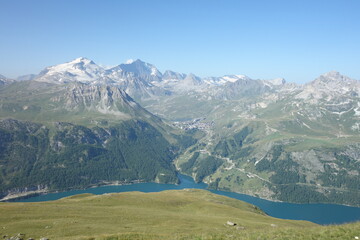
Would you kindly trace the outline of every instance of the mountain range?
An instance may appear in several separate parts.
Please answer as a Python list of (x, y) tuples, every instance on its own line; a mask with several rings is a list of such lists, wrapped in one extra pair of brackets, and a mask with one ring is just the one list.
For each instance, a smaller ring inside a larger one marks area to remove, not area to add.
[[(253, 79), (244, 75), (231, 75), (201, 78), (193, 74), (184, 74), (169, 70), (162, 73), (153, 65), (140, 60), (130, 61), (111, 68), (103, 68), (87, 58), (78, 58), (69, 62), (46, 68), (38, 74), (20, 77), (16, 80), (0, 77), (0, 129), (13, 137), (4, 138), (0, 151), (2, 171), (0, 181), (8, 186), (2, 190), (3, 196), (15, 189), (24, 189), (29, 175), (42, 173), (35, 167), (65, 166), (63, 174), (70, 176), (76, 184), (69, 183), (65, 186), (53, 184), (46, 187), (53, 189), (81, 186), (107, 181), (140, 179), (146, 181), (176, 182), (176, 171), (191, 175), (197, 181), (207, 182), (211, 188), (240, 192), (269, 199), (296, 202), (329, 202), (360, 206), (360, 82), (334, 71), (326, 73), (303, 85), (288, 83), (282, 78), (269, 80)], [(73, 165), (65, 164), (63, 159), (78, 147), (96, 147), (100, 153), (88, 158), (91, 170), (96, 164), (96, 159), (116, 159), (112, 164), (123, 162), (117, 168), (122, 170), (122, 174), (97, 174), (91, 179), (82, 171), (69, 174), (71, 166), (82, 170), (85, 156), (92, 156), (89, 152), (71, 159)], [(46, 144), (42, 146), (43, 155), (36, 153), (28, 169), (19, 170), (13, 162), (18, 157), (20, 146), (38, 150), (39, 146), (28, 142), (34, 135), (39, 139), (39, 129)], [(152, 174), (148, 174), (142, 165), (147, 166), (142, 154), (128, 159), (132, 151), (140, 153), (147, 141), (139, 141), (143, 138), (150, 141), (154, 136), (161, 144), (155, 141), (144, 150), (149, 157), (157, 156), (156, 167), (151, 169)], [(32, 177), (33, 186), (45, 186), (50, 177), (43, 180)], [(125, 152), (121, 160), (113, 157), (116, 151)], [(54, 154), (60, 159), (57, 163), (48, 164)], [(121, 144), (112, 145), (108, 142), (118, 141), (119, 136)], [(145, 129), (151, 129), (151, 134), (144, 136)], [(28, 129), (22, 138), (20, 129)], [(21, 181), (16, 180), (16, 175), (21, 172)], [(156, 143), (164, 147), (157, 150)], [(134, 146), (127, 143), (132, 138)], [(128, 176), (122, 177), (126, 168)], [(36, 163), (41, 157), (43, 164)], [(137, 136), (134, 140), (132, 132)]]
[(221, 77), (211, 77), (201, 78), (191, 73), (187, 74), (179, 73), (168, 70), (163, 74), (153, 65), (139, 60), (131, 60), (111, 68), (103, 68), (87, 58), (81, 57), (72, 61), (58, 65), (52, 66), (46, 68), (38, 74), (31, 74), (19, 77), (17, 80), (32, 80), (36, 81), (56, 84), (60, 84), (72, 82), (78, 82), (96, 85), (104, 84), (118, 86), (137, 100), (146, 99), (156, 96), (163, 95), (170, 95), (178, 92), (195, 91), (201, 91), (213, 87), (226, 86), (230, 88), (234, 85), (242, 83), (240, 85), (252, 84), (249, 88), (255, 87), (260, 88), (270, 89), (277, 86), (286, 84), (284, 79), (264, 80), (253, 80), (244, 75), (229, 75)]

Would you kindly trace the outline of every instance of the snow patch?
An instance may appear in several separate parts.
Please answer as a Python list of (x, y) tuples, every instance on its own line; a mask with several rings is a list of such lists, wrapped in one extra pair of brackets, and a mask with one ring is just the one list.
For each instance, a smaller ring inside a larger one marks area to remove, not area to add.
[(136, 61), (133, 59), (129, 59), (124, 63), (129, 64), (131, 64)]

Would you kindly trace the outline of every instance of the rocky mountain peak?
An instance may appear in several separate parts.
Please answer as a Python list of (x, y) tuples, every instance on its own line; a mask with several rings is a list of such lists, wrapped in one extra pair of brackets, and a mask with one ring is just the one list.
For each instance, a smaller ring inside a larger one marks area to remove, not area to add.
[(190, 86), (198, 86), (202, 84), (203, 82), (201, 78), (192, 73), (188, 74), (182, 82), (185, 83)]
[(336, 87), (343, 87), (347, 86), (351, 87), (351, 85), (357, 85), (360, 83), (359, 81), (340, 74), (339, 72), (335, 71), (330, 71), (330, 72), (323, 74), (313, 81), (309, 83), (309, 85), (313, 85), (318, 87), (322, 86), (326, 86), (333, 90), (336, 90)]
[(170, 70), (166, 70), (163, 75), (163, 77), (162, 75), (163, 80), (181, 80), (185, 78), (186, 76), (186, 74), (178, 73)]
[(130, 108), (137, 107), (137, 105), (131, 97), (124, 91), (115, 86), (97, 85), (93, 85), (78, 83), (73, 83), (75, 84), (70, 84), (67, 88), (63, 99), (56, 99), (59, 101), (65, 101), (65, 109), (72, 111), (76, 110), (77, 111), (82, 110), (99, 112), (105, 114), (115, 115), (124, 118), (131, 118), (128, 114)]
[(332, 70), (334, 71), (330, 71), (326, 73), (322, 74), (322, 76), (330, 78), (337, 78), (342, 76), (338, 71)]
[(342, 82), (346, 82), (351, 79), (350, 78), (340, 74), (339, 72), (335, 71), (331, 71), (324, 74), (323, 74), (316, 79), (315, 80), (314, 82), (321, 82), (325, 83), (336, 82), (340, 83)]
[(267, 81), (269, 82), (273, 85), (279, 86), (282, 85), (286, 84), (286, 80), (283, 78), (277, 78), (273, 79)]
[(124, 71), (129, 72), (131, 72), (140, 77), (141, 77), (154, 80), (159, 80), (162, 76), (161, 72), (153, 65), (149, 63), (144, 62), (139, 59), (138, 59), (134, 61), (127, 61), (127, 63), (121, 64), (117, 67)]
[(316, 102), (321, 99), (328, 101), (347, 95), (360, 95), (360, 81), (353, 79), (343, 75), (336, 71), (332, 71), (327, 73), (323, 74), (311, 82), (305, 85), (303, 89), (297, 96), (298, 98), (307, 99), (312, 99)]

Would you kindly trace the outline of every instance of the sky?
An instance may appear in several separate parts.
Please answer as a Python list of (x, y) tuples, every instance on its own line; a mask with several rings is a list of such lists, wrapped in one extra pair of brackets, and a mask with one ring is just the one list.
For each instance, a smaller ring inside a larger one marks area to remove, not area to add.
[(193, 73), (202, 77), (211, 76), (222, 76), (228, 74), (243, 74), (255, 79), (269, 79), (283, 77), (289, 82), (305, 83), (314, 79), (323, 73), (334, 70), (355, 79), (360, 79), (360, 1), (355, 0), (223, 0), (54, 0), (0, 0), (0, 74), (13, 78), (25, 74), (38, 73), (46, 67), (70, 61), (80, 56), (92, 59), (95, 63), (107, 66), (113, 66), (124, 62), (128, 59), (139, 59), (153, 64), (162, 72), (169, 69), (184, 73)]

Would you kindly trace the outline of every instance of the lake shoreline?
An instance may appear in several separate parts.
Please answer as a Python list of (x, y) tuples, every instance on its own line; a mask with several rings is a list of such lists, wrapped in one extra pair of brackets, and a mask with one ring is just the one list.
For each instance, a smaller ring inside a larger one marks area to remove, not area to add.
[(0, 199), (0, 202), (16, 201), (17, 200), (25, 199), (41, 195), (44, 195), (54, 193), (58, 193), (70, 191), (79, 191), (94, 188), (106, 186), (122, 186), (135, 184), (144, 183), (158, 183), (154, 181), (150, 182), (146, 182), (145, 180), (134, 180), (132, 181), (128, 181), (124, 182), (120, 181), (102, 181), (98, 183), (89, 185), (85, 187), (81, 188), (70, 188), (59, 190), (48, 190), (47, 188), (39, 190), (21, 191), (17, 193), (10, 193), (4, 197)]
[[(171, 184), (180, 185), (175, 183), (161, 183), (154, 181), (150, 181), (148, 182), (144, 180), (134, 180), (132, 181), (101, 181), (98, 183), (89, 185), (85, 187), (81, 188), (70, 188), (59, 190), (48, 190), (47, 188), (39, 190), (22, 191), (19, 193), (10, 193), (4, 197), (0, 199), (0, 202), (14, 201), (23, 199), (27, 199), (36, 196), (49, 194), (54, 193), (58, 193), (72, 191), (80, 191), (89, 189), (93, 188), (111, 186), (122, 186), (143, 183)], [(254, 194), (238, 192), (234, 191), (230, 191), (227, 189), (214, 189), (206, 187), (204, 189), (211, 192), (214, 191), (219, 191), (229, 193), (234, 193), (248, 196), (272, 202), (284, 203), (299, 204), (299, 205), (304, 204), (329, 204), (349, 207), (353, 207), (358, 208), (358, 206), (346, 205), (347, 204), (329, 203), (317, 202), (305, 203), (285, 202), (277, 199), (264, 197), (260, 197)], [(193, 179), (191, 175), (181, 174), (190, 178)], [(200, 182), (207, 185), (208, 187), (208, 183), (204, 182)]]
[[(111, 186), (123, 186), (142, 183), (170, 184), (179, 185), (175, 183), (160, 183), (155, 181), (151, 181), (147, 182), (144, 180), (135, 180), (129, 181), (124, 182), (120, 181), (102, 181), (98, 183), (89, 185), (85, 187), (81, 188), (70, 188), (59, 190), (48, 190), (47, 188), (39, 190), (22, 191), (19, 193), (10, 193), (4, 197), (0, 199), (0, 202), (14, 201), (24, 199), (30, 198), (36, 196), (49, 194), (54, 193), (58, 193), (72, 191), (80, 191), (89, 189), (93, 188)], [(260, 197), (254, 194), (238, 192), (234, 191), (230, 191), (227, 189), (213, 189), (207, 187), (203, 189), (211, 192), (214, 191), (219, 191), (229, 193), (233, 193), (238, 194), (245, 195), (267, 201), (280, 203), (303, 204), (329, 204), (342, 206), (359, 208), (358, 206), (354, 206), (350, 205), (334, 203), (315, 202), (307, 203), (285, 202), (277, 199), (264, 197)], [(191, 176), (184, 174), (180, 174), (188, 177), (193, 179)], [(200, 182), (207, 185), (208, 187), (208, 183), (204, 182)]]
[(29, 197), (41, 195), (51, 193), (51, 191), (45, 190), (37, 190), (33, 191), (25, 191), (18, 193), (14, 194), (10, 193), (4, 197), (0, 199), (0, 202), (5, 202), (14, 200), (21, 199)]
[[(202, 182), (196, 183), (192, 177), (179, 174), (180, 184), (160, 184), (156, 182), (148, 182), (137, 180), (130, 182), (108, 181), (103, 181), (80, 190), (73, 189), (69, 191), (49, 191), (44, 189), (40, 192), (29, 191), (11, 195), (13, 199), (6, 198), (10, 202), (33, 202), (52, 201), (71, 196), (86, 193), (100, 195), (110, 193), (135, 192), (154, 193), (169, 190), (196, 189), (202, 189), (220, 195), (246, 202), (262, 210), (267, 215), (277, 218), (293, 220), (301, 220), (310, 221), (322, 225), (326, 225), (333, 224), (338, 225), (346, 223), (360, 221), (360, 207), (355, 207), (335, 204), (321, 203), (308, 204), (292, 203), (270, 200), (240, 193), (209, 189), (207, 184)], [(38, 194), (38, 196), (30, 195), (32, 194)]]

